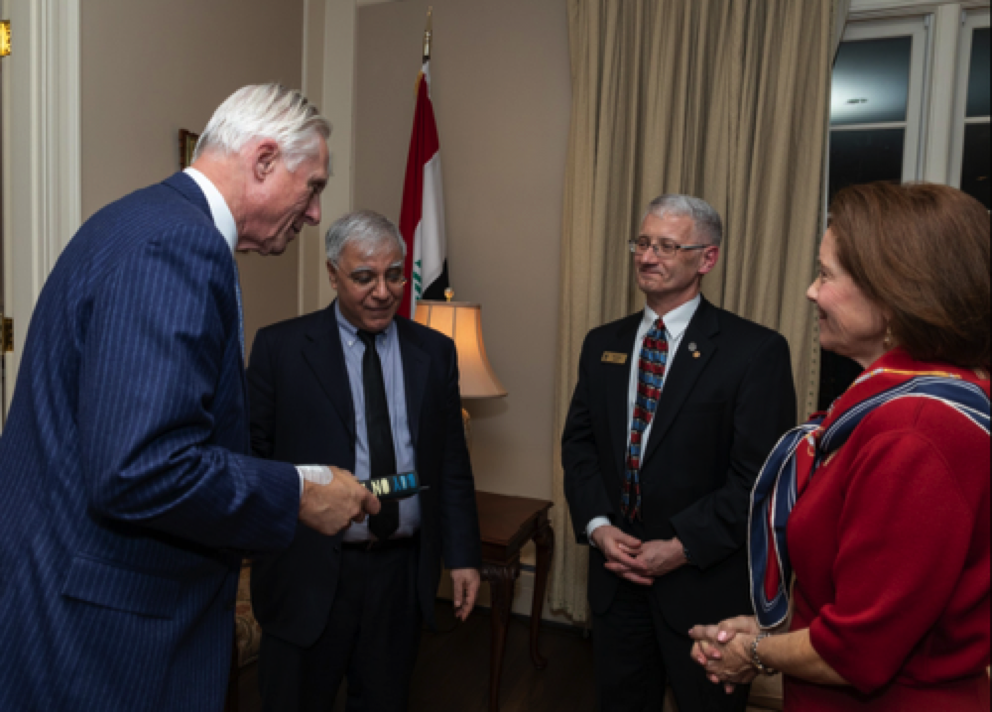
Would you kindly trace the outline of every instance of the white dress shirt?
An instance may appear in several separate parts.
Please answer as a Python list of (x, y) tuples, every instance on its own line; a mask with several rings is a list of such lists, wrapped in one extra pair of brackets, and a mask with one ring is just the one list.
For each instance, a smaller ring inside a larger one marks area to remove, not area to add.
[[(193, 168), (187, 168), (184, 172), (195, 181), (205, 195), (215, 226), (229, 245), (233, 260), (237, 244), (237, 227), (234, 216), (223, 196), (214, 184), (201, 172)], [(329, 468), (321, 466), (300, 466), (296, 468), (300, 476), (300, 491), (302, 496), (305, 479), (319, 484), (329, 484), (333, 479), (333, 473)]]
[[(676, 357), (686, 331), (701, 303), (701, 296), (697, 295), (694, 299), (671, 311), (663, 317), (669, 348), (669, 355), (666, 370), (666, 377), (661, 386), (663, 392)], [(627, 449), (630, 445), (630, 426), (632, 422), (638, 394), (639, 360), (645, 339), (659, 317), (650, 307), (646, 307), (635, 341), (630, 372), (627, 416), (628, 430)], [(586, 529), (587, 538), (594, 547), (592, 534), (598, 528), (611, 525), (610, 520), (604, 515), (591, 521)], [(655, 419), (653, 418), (644, 431), (642, 449), (646, 452)]]

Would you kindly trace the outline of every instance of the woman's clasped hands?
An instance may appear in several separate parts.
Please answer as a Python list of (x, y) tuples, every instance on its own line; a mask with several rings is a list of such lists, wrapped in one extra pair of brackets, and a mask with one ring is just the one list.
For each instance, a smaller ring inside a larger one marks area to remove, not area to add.
[(691, 654), (693, 659), (706, 670), (709, 680), (715, 684), (723, 684), (727, 694), (733, 693), (737, 685), (746, 685), (751, 683), (761, 674), (752, 662), (751, 647), (761, 631), (754, 616), (743, 616), (712, 626), (696, 626), (689, 633), (691, 638), (696, 641)]

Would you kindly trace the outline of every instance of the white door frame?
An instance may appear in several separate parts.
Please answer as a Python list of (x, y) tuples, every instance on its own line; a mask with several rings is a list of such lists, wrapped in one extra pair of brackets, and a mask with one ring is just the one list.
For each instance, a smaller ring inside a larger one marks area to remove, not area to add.
[(11, 20), (12, 55), (3, 60), (3, 160), (4, 300), (9, 315), (15, 319), (15, 351), (7, 357), (7, 402), (0, 404), (6, 413), (14, 386), (33, 308), (50, 271), (81, 221), (80, 16), (80, 0), (2, 0), (3, 17)]
[(334, 221), (352, 209), (354, 198), (355, 166), (356, 65), (357, 55), (358, 7), (396, 0), (304, 0), (303, 91), (331, 122), (334, 127), (329, 141), (330, 161), (330, 178), (321, 199), (322, 221), (318, 228), (307, 228), (300, 241), (299, 260), (299, 314), (306, 314), (326, 307), (336, 296), (329, 283), (325, 263), (323, 236)]

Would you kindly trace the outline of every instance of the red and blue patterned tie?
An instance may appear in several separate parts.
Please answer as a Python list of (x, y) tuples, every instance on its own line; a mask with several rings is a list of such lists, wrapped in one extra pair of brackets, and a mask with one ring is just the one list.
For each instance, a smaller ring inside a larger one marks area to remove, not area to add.
[(669, 354), (665, 323), (659, 318), (645, 337), (639, 361), (637, 395), (631, 427), (630, 442), (627, 455), (621, 505), (621, 512), (624, 518), (631, 522), (641, 518), (642, 494), (641, 490), (640, 473), (645, 431), (652, 421), (656, 411), (666, 373)]

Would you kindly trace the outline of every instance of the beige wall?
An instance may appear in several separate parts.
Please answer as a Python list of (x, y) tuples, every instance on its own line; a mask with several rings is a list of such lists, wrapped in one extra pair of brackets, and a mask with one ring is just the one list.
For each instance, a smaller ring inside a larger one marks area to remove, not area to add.
[[(278, 81), (293, 87), (301, 86), (303, 0), (85, 0), (82, 4), (81, 57), (82, 130), (82, 203), (84, 220), (106, 204), (130, 192), (162, 180), (178, 170), (177, 132), (181, 127), (200, 133), (215, 109), (232, 92), (245, 84)], [(281, 259), (239, 255), (245, 304), (246, 334), (250, 344), (257, 327), (296, 315), (298, 300), (298, 249), (294, 244)]]
[(559, 435), (552, 431), (558, 311), (560, 225), (571, 99), (566, 0), (408, 0), (404, 2), (361, 8), (359, 16), (355, 207), (375, 209), (397, 220), (412, 121), (414, 81), (419, 68), (423, 30), (428, 6), (434, 5), (434, 97), (441, 144), (451, 273), (458, 300), (482, 303), (485, 340), (493, 366), (511, 394), (503, 401), (469, 403), (475, 434), (473, 460), (480, 490), (547, 498), (551, 496), (552, 449)]

